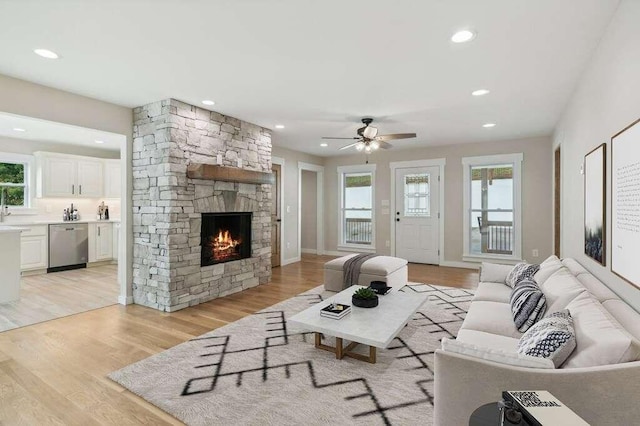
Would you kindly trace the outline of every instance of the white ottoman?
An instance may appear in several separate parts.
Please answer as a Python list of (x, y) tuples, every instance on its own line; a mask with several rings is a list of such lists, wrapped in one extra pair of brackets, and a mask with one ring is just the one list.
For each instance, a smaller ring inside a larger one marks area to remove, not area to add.
[[(389, 256), (377, 256), (366, 261), (362, 264), (358, 282), (359, 285), (368, 286), (373, 281), (385, 281), (387, 285), (394, 288), (394, 291), (407, 284), (408, 276), (407, 260)], [(343, 267), (346, 260), (358, 254), (350, 254), (327, 262), (324, 266), (324, 282), (325, 290), (334, 291), (338, 292), (343, 290)]]

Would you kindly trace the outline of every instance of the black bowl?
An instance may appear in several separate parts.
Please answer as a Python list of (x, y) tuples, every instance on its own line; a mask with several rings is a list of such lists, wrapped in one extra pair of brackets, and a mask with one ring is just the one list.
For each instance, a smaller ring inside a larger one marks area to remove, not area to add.
[(391, 287), (387, 286), (386, 282), (382, 281), (372, 281), (369, 286), (372, 290), (378, 294), (384, 295)]
[(371, 299), (361, 299), (354, 296), (352, 296), (352, 304), (355, 306), (363, 308), (372, 308), (378, 306), (378, 297), (376, 296), (375, 298)]

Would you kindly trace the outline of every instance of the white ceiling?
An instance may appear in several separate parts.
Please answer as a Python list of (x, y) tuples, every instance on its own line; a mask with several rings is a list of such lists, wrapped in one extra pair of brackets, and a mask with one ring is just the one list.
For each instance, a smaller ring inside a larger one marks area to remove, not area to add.
[[(119, 151), (123, 141), (127, 138), (123, 135), (59, 123), (33, 118), (4, 113), (0, 112), (0, 136), (5, 136), (17, 139), (24, 139), (57, 143), (88, 147), (112, 151)], [(25, 130), (24, 132), (16, 131), (16, 128)], [(103, 143), (99, 144), (94, 141), (101, 140)], [(68, 153), (73, 153), (72, 147)]]
[[(226, 0), (210, 1), (146, 0), (101, 2), (96, 0), (26, 0), (0, 2), (0, 73), (131, 107), (170, 97), (198, 105), (203, 98), (217, 101), (213, 109), (269, 128), (282, 123), (287, 128), (274, 131), (274, 145), (321, 155), (336, 155), (343, 141), (329, 142), (329, 148), (320, 148), (321, 136), (353, 136), (362, 116), (374, 117), (381, 133), (416, 132), (419, 137), (412, 141), (396, 141), (396, 147), (450, 144), (546, 135), (551, 133), (580, 75), (615, 10), (619, 0), (402, 0), (335, 0), (313, 1), (287, 0)], [(452, 33), (462, 27), (477, 30), (477, 39), (461, 46), (448, 41)], [(45, 60), (31, 53), (34, 48), (49, 48), (62, 56), (59, 60)], [(475, 98), (469, 92), (483, 87), (492, 90), (488, 96)], [(480, 127), (486, 121), (498, 123), (492, 130)]]

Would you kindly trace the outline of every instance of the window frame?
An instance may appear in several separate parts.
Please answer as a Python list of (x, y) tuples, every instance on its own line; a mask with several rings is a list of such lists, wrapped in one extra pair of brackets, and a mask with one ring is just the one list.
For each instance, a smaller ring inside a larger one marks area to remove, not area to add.
[[(462, 157), (463, 174), (463, 261), (475, 262), (500, 260), (509, 263), (516, 263), (522, 261), (522, 222), (521, 218), (522, 204), (522, 169), (523, 153), (513, 153), (513, 154), (467, 157)], [(472, 167), (479, 167), (497, 165), (502, 165), (507, 164), (513, 166), (513, 214), (514, 242), (513, 253), (510, 255), (485, 253), (481, 254), (471, 253), (471, 227), (470, 220), (472, 209), (471, 190), (472, 186), (471, 171)]]
[[(376, 177), (376, 164), (367, 164), (363, 165), (338, 166), (337, 171), (339, 176), (338, 183), (338, 189), (340, 196), (339, 200), (338, 219), (338, 250), (347, 251), (354, 251), (375, 253), (376, 249), (376, 217), (375, 213)], [(351, 173), (371, 173), (372, 190), (371, 209), (371, 225), (372, 231), (370, 244), (359, 244), (347, 243), (344, 233), (345, 195), (345, 175)]]
[(7, 206), (9, 211), (9, 212), (24, 213), (28, 213), (32, 212), (33, 200), (35, 196), (35, 156), (30, 155), (0, 152), (0, 163), (21, 164), (24, 166), (24, 184), (6, 184), (0, 183), (0, 187), (24, 187), (24, 204), (21, 206)]

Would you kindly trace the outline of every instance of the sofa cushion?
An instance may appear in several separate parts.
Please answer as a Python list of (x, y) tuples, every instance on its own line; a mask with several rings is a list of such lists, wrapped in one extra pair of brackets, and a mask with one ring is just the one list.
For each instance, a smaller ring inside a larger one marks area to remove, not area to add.
[(492, 301), (504, 303), (509, 303), (511, 293), (512, 289), (504, 284), (492, 282), (480, 282), (475, 292), (473, 299), (475, 302), (476, 300), (483, 301)]
[(573, 317), (576, 336), (577, 349), (567, 360), (564, 367), (569, 368), (588, 367), (621, 363), (638, 360), (640, 355), (640, 343), (621, 326), (597, 300), (585, 292), (570, 303), (567, 308)]
[(640, 340), (640, 314), (623, 301), (619, 299), (614, 299), (612, 300), (607, 300), (602, 303), (603, 306), (612, 317), (628, 332), (637, 340)]
[(489, 347), (476, 345), (464, 342), (454, 339), (442, 338), (442, 348), (444, 351), (457, 353), (499, 363), (521, 367), (536, 368), (543, 368), (550, 369), (554, 368), (553, 363), (547, 359), (518, 354), (517, 352), (505, 351)]
[(572, 258), (563, 258), (562, 261), (563, 266), (567, 267), (571, 273), (575, 276), (577, 276), (581, 274), (584, 274), (589, 273), (583, 266), (574, 259)]
[(546, 300), (543, 293), (532, 278), (519, 281), (516, 285), (513, 290), (510, 297), (510, 304), (514, 323), (517, 329), (521, 332), (525, 332), (540, 319), (544, 316), (546, 308)]
[(511, 308), (508, 303), (504, 303), (489, 301), (473, 301), (471, 305), (461, 328), (482, 331), (503, 336), (518, 338), (522, 335), (515, 326), (512, 319)]
[(605, 285), (593, 275), (587, 273), (585, 274), (581, 274), (577, 276), (578, 281), (582, 284), (593, 297), (602, 303), (607, 300), (619, 300), (619, 297), (614, 293)]
[(478, 346), (484, 346), (507, 352), (516, 353), (519, 339), (475, 330), (465, 329), (460, 329), (456, 338), (456, 339), (462, 342)]
[(562, 267), (544, 282), (540, 287), (546, 297), (547, 307), (546, 316), (565, 309), (570, 302), (583, 293), (587, 294), (586, 289), (566, 267)]
[(518, 354), (549, 359), (556, 368), (560, 367), (570, 355), (576, 347), (576, 338), (571, 316), (568, 310), (564, 310), (552, 314), (531, 327), (521, 338), (518, 345)]
[(506, 265), (484, 262), (482, 262), (480, 270), (479, 278), (480, 282), (486, 282), (499, 283), (506, 284), (506, 279), (508, 275), (513, 269), (513, 265)]
[(540, 267), (540, 265), (523, 263), (518, 263), (507, 276), (506, 281), (507, 285), (513, 288), (516, 283), (524, 279), (533, 277)]
[(537, 284), (539, 285), (543, 284), (546, 280), (563, 266), (560, 260), (555, 256), (551, 256), (542, 263), (540, 264), (540, 268), (533, 277)]

